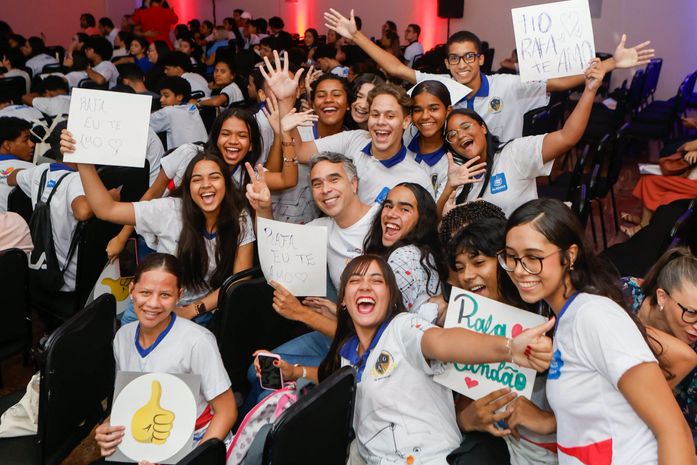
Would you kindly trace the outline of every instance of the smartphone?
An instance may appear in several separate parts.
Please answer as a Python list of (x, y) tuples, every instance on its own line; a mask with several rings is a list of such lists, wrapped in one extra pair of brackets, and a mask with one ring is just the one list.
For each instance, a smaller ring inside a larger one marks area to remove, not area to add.
[(119, 255), (120, 277), (123, 278), (131, 278), (135, 276), (136, 269), (138, 265), (137, 243), (135, 238), (129, 238), (126, 243), (125, 247)]
[(273, 362), (280, 359), (279, 355), (269, 354), (260, 354), (258, 357), (261, 371), (260, 384), (263, 389), (277, 390), (283, 387), (283, 376), (280, 367), (274, 366)]

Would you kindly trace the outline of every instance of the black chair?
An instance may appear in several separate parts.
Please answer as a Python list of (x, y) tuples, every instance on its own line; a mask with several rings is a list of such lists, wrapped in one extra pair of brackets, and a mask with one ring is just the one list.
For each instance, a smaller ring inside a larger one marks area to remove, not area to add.
[(632, 114), (636, 114), (642, 106), (643, 102), (642, 98), (646, 74), (644, 70), (637, 70), (634, 74), (628, 91), (627, 100), (628, 109)]
[(15, 187), (8, 196), (7, 205), (8, 211), (14, 212), (18, 214), (29, 224), (33, 212), (33, 208), (31, 200), (19, 187)]
[(645, 104), (649, 104), (649, 98), (652, 102), (654, 99), (654, 94), (657, 88), (663, 61), (662, 58), (654, 58), (650, 60), (645, 69), (646, 77), (644, 85), (642, 98)]
[(560, 126), (563, 116), (563, 101), (558, 101), (548, 106), (538, 108), (528, 111), (523, 117), (524, 121), (523, 132), (523, 136), (540, 135), (556, 131)]
[(495, 48), (487, 48), (483, 53), (485, 57), (483, 65), (482, 64), (481, 71), (485, 74), (491, 74), (492, 69), (494, 60), (495, 52)]
[(45, 65), (42, 69), (42, 75), (44, 74), (57, 73), (65, 73), (69, 70), (60, 63), (56, 63), (54, 64), (49, 64)]
[(176, 464), (179, 465), (225, 465), (226, 461), (226, 451), (225, 444), (218, 439), (214, 438), (208, 440), (197, 447), (185, 457)]
[(675, 224), (671, 230), (669, 237), (670, 242), (667, 248), (678, 246), (689, 246), (693, 252), (697, 250), (697, 198), (691, 200), (685, 212), (676, 220)]
[(0, 95), (7, 97), (13, 102), (17, 104), (21, 103), (21, 98), (26, 92), (26, 82), (24, 78), (20, 76), (8, 77), (0, 78)]
[(577, 157), (574, 167), (571, 171), (566, 171), (557, 176), (553, 181), (546, 185), (538, 186), (538, 193), (539, 197), (545, 197), (554, 198), (563, 201), (570, 201), (572, 193), (578, 189), (583, 179), (583, 174), (586, 169), (588, 164), (592, 163), (591, 144), (586, 144)]
[(49, 337), (41, 370), (37, 435), (14, 438), (0, 439), (0, 455), (3, 465), (30, 464), (59, 465), (105, 415), (103, 402), (111, 398), (114, 382), (115, 365), (112, 346), (115, 324), (115, 301), (112, 295), (103, 295), (61, 326)]
[(90, 89), (103, 90), (108, 90), (108, 82), (107, 82), (103, 84), (99, 84), (89, 78), (86, 78), (79, 81), (78, 86), (80, 88)]
[(262, 461), (263, 465), (294, 465), (298, 464), (321, 465), (346, 464), (349, 444), (354, 437), (352, 427), (356, 388), (356, 373), (352, 367), (343, 367), (316, 386), (285, 411), (272, 427), (266, 439)]
[[(3, 317), (0, 329), (0, 362), (18, 353), (22, 353), (24, 357), (24, 363), (28, 363), (32, 340), (32, 329), (29, 293), (29, 273), (27, 256), (25, 252), (17, 248), (0, 251), (0, 293), (3, 297)], [(2, 386), (2, 375), (0, 371), (0, 386)]]
[(45, 52), (47, 54), (56, 58), (59, 62), (59, 63), (63, 63), (64, 58), (65, 54), (65, 50), (63, 46), (58, 45), (56, 46), (52, 46), (46, 47)]
[(249, 389), (246, 373), (253, 360), (252, 354), (258, 349), (265, 348), (270, 350), (290, 340), (307, 332), (308, 328), (302, 323), (285, 319), (272, 309), (273, 288), (268, 285), (259, 268), (253, 268), (236, 274), (226, 280), (220, 288), (219, 301), (212, 328), (217, 340), (224, 365), (230, 377), (233, 390), (246, 393)]

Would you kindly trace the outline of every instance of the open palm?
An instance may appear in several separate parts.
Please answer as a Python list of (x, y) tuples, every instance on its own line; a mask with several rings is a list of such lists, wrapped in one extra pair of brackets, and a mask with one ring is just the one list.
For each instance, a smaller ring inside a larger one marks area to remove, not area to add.
[(350, 20), (342, 15), (335, 9), (331, 8), (328, 12), (324, 12), (325, 26), (333, 30), (345, 38), (352, 39), (358, 30), (355, 21), (354, 10), (352, 9), (350, 13)]
[(650, 44), (650, 40), (629, 48), (625, 48), (627, 38), (626, 34), (623, 34), (620, 42), (614, 52), (613, 57), (617, 68), (628, 68), (645, 65), (655, 56), (654, 49), (649, 49), (645, 48)]
[(299, 80), (303, 70), (302, 68), (296, 72), (294, 77), (291, 78), (288, 68), (289, 62), (287, 52), (284, 52), (282, 64), (277, 51), (273, 51), (275, 66), (272, 66), (268, 58), (264, 57), (265, 66), (260, 67), (260, 71), (266, 80), (269, 86), (278, 100), (282, 100), (290, 98), (295, 98)]

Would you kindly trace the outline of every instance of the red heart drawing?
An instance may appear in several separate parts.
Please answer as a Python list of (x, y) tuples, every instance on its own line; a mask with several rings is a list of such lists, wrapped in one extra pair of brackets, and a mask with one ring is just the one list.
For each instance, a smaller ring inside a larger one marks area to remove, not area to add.
[(512, 333), (512, 338), (515, 338), (525, 330), (521, 324), (515, 324), (512, 329), (511, 335)]
[(472, 388), (477, 386), (479, 383), (478, 381), (469, 377), (465, 377), (465, 381), (468, 388)]
[(405, 271), (405, 273), (407, 276), (411, 275), (411, 271)]

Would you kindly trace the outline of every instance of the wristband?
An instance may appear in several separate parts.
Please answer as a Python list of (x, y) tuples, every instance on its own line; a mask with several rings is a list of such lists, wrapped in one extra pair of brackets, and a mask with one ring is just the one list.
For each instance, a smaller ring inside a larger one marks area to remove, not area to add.
[(295, 140), (293, 137), (290, 142), (282, 141), (281, 143), (283, 147), (294, 147), (295, 145)]
[(283, 157), (283, 162), (286, 163), (292, 163), (297, 165), (298, 164), (298, 160), (297, 155), (296, 157), (290, 158)]
[(509, 361), (512, 362), (513, 359), (512, 348), (511, 349), (512, 338), (506, 338), (506, 348), (507, 354), (510, 359)]
[(301, 378), (307, 378), (307, 371), (306, 367), (299, 364), (294, 364), (294, 367), (300, 367), (302, 370), (302, 374)]

